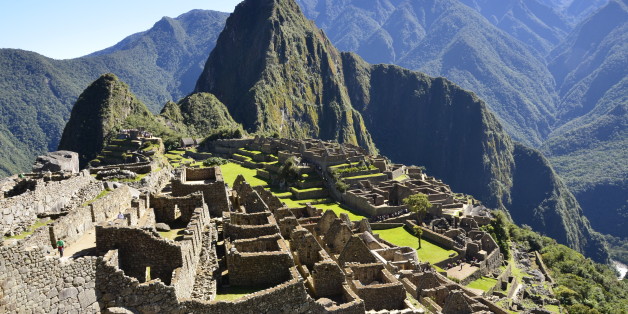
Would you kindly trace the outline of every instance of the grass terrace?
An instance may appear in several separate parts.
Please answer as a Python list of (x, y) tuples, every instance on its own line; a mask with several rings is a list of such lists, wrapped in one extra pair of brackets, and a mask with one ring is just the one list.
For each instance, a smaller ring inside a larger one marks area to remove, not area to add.
[(96, 200), (101, 198), (105, 196), (111, 192), (113, 190), (104, 189), (93, 199), (82, 204), (81, 206), (86, 206), (90, 204)]
[(261, 185), (264, 186), (268, 185), (268, 182), (256, 176), (256, 170), (248, 168), (236, 163), (229, 163), (220, 166), (223, 176), (225, 183), (229, 184), (229, 186), (233, 186), (233, 184), (239, 174), (243, 175), (248, 183), (252, 186), (257, 186)]
[(169, 239), (175, 241), (177, 241), (183, 238), (183, 230), (185, 230), (185, 226), (181, 228), (173, 228), (169, 231), (158, 231), (161, 237)]
[(385, 174), (380, 173), (376, 173), (374, 174), (363, 175), (350, 177), (343, 178), (347, 180), (356, 179), (361, 179), (366, 178), (379, 177)]
[(13, 236), (5, 237), (3, 238), (6, 240), (19, 240), (23, 239), (32, 234), (35, 230), (39, 228), (47, 225), (53, 222), (55, 220), (47, 219), (39, 219), (25, 231), (19, 234)]
[(401, 182), (405, 180), (410, 179), (408, 175), (404, 174), (402, 175), (397, 177), (393, 179), (393, 180)]
[(241, 298), (247, 295), (261, 291), (267, 289), (267, 287), (242, 287), (232, 286), (230, 287), (222, 287), (217, 290), (217, 294), (215, 300), (216, 301), (233, 301)]
[[(398, 227), (384, 230), (373, 230), (373, 232), (379, 234), (381, 238), (398, 246), (408, 246), (416, 249), (418, 246), (418, 241), (417, 237), (409, 232), (403, 227)], [(426, 261), (435, 264), (449, 258), (449, 255), (456, 252), (452, 250), (447, 250), (425, 239), (421, 239), (422, 248), (417, 250), (417, 254), (420, 261)]]
[(467, 285), (467, 287), (480, 290), (487, 291), (496, 285), (497, 281), (497, 279), (486, 277), (482, 277), (480, 278), (475, 280), (471, 282)]

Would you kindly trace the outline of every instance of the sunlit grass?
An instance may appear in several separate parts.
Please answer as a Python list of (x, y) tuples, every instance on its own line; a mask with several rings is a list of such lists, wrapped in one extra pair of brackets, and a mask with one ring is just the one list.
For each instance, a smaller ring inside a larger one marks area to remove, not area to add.
[(229, 184), (229, 186), (233, 186), (233, 184), (239, 174), (242, 174), (246, 180), (251, 186), (268, 185), (266, 181), (256, 176), (256, 170), (245, 167), (236, 163), (229, 163), (220, 166), (225, 183)]
[(261, 287), (223, 287), (218, 289), (215, 301), (233, 301), (241, 298), (247, 295), (266, 289), (267, 288)]
[(35, 230), (39, 228), (47, 225), (53, 222), (53, 220), (47, 219), (39, 219), (25, 231), (19, 234), (12, 236), (8, 237), (4, 237), (5, 240), (21, 240), (34, 233)]
[(403, 227), (399, 227), (383, 230), (373, 230), (373, 232), (379, 234), (381, 238), (398, 246), (408, 246), (416, 249), (420, 261), (427, 262), (434, 264), (449, 258), (449, 255), (456, 252), (452, 250), (447, 250), (425, 239), (421, 239), (421, 249), (418, 249), (418, 240), (416, 236), (410, 233)]
[(475, 280), (471, 282), (467, 285), (467, 287), (475, 289), (479, 289), (485, 291), (487, 291), (493, 287), (494, 287), (497, 282), (497, 279), (486, 277), (482, 277), (480, 278)]

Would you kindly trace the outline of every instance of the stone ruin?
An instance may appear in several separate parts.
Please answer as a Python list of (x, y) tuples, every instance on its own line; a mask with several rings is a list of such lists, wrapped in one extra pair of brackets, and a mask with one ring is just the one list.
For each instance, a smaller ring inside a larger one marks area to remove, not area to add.
[[(351, 221), (346, 214), (338, 216), (332, 211), (323, 211), (314, 205), (291, 208), (262, 187), (252, 187), (240, 176), (230, 189), (225, 183), (219, 167), (199, 169), (181, 168), (165, 189), (143, 192), (122, 184), (101, 198), (67, 205), (67, 213), (25, 239), (0, 246), (0, 312), (100, 312), (179, 313), (202, 312), (237, 313), (259, 312), (264, 313), (362, 313), (369, 311), (420, 313), (425, 309), (412, 304), (408, 293), (431, 312), (456, 313), (487, 312), (507, 313), (488, 300), (449, 280), (429, 265), (418, 260), (413, 248), (396, 246), (380, 238), (367, 220)], [(310, 167), (323, 175), (327, 166), (346, 161), (359, 162), (366, 154), (360, 148), (317, 141), (272, 140), (258, 138), (245, 141), (266, 152), (299, 150)], [(486, 235), (477, 230), (477, 221), (466, 219), (458, 223), (469, 239), (465, 254), (485, 255), (487, 259), (498, 250)], [(258, 290), (234, 301), (217, 300), (223, 291), (232, 287)], [(390, 165), (378, 158), (374, 164), (394, 176), (411, 170), (399, 165)], [(410, 181), (390, 187), (400, 192), (422, 186), (414, 182), (427, 179), (413, 173)], [(58, 239), (66, 240), (66, 256), (60, 259), (53, 247)], [(384, 185), (366, 181), (358, 184), (387, 192)], [(431, 232), (453, 245), (453, 241), (446, 234), (451, 228), (441, 233)], [(102, 185), (86, 172), (77, 178)], [(226, 151), (239, 148), (231, 142), (221, 142)], [(157, 232), (157, 224), (168, 226), (169, 231)]]
[(51, 152), (45, 155), (38, 156), (32, 168), (33, 173), (44, 172), (65, 172), (74, 173), (74, 174), (79, 172), (79, 162), (78, 153), (69, 151), (54, 151), (56, 152)]

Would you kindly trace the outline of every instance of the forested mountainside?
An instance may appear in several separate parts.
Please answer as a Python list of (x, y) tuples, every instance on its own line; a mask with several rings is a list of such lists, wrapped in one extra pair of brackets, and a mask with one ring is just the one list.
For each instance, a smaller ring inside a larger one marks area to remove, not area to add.
[[(627, 77), (625, 38), (625, 2), (613, 1), (602, 7), (608, 1), (591, 1), (586, 5), (599, 10), (576, 26), (578, 19), (567, 11), (579, 2), (546, 0), (520, 1), (462, 0), (468, 7), (457, 1), (436, 0), (426, 1), (383, 0), (330, 2), (315, 0), (298, 0), (306, 14), (324, 29), (334, 43), (345, 49), (357, 52), (368, 61), (394, 63), (412, 69), (418, 69), (432, 75), (443, 76), (476, 93), (485, 100), (503, 124), (506, 131), (516, 139), (523, 139), (551, 155), (559, 173), (568, 177), (566, 182), (584, 204), (585, 212), (593, 218), (610, 224), (606, 231), (614, 230), (617, 223), (626, 224), (625, 182), (627, 158), (624, 111), (626, 100), (622, 80)], [(591, 137), (583, 136), (589, 133), (596, 135)], [(478, 15), (472, 7), (485, 16)]]
[(128, 37), (115, 46), (85, 57), (67, 60), (54, 60), (32, 52), (13, 49), (0, 49), (0, 137), (2, 141), (0, 148), (0, 176), (29, 170), (36, 155), (56, 149), (65, 123), (69, 117), (72, 106), (83, 89), (104, 73), (114, 73), (129, 84), (132, 91), (154, 112), (158, 112), (166, 101), (183, 97), (191, 92), (207, 57), (229, 14), (211, 11), (193, 10), (174, 19), (165, 17), (148, 30)]
[(368, 64), (355, 54), (340, 53), (312, 23), (304, 18), (294, 0), (243, 1), (229, 18), (197, 84), (196, 91), (213, 93), (229, 110), (233, 118), (251, 132), (277, 133), (283, 136), (302, 138), (312, 136), (359, 144), (368, 149), (374, 144), (382, 154), (404, 163), (425, 165), (430, 172), (451, 184), (454, 189), (475, 195), (490, 207), (509, 208), (515, 218), (523, 217), (535, 228), (601, 260), (605, 260), (607, 255), (600, 238), (593, 233), (576, 200), (555, 174), (547, 161), (540, 153), (513, 142), (495, 117), (478, 97), (443, 78), (434, 78), (395, 66)]
[(510, 35), (531, 47), (535, 51), (541, 56), (545, 56), (558, 44), (564, 39), (572, 28), (569, 18), (560, 13), (560, 3), (542, 3), (542, 0), (460, 0), (465, 4), (479, 12), (490, 22)]
[(628, 6), (625, 1), (611, 1), (608, 5), (579, 25), (569, 38), (552, 52), (550, 67), (558, 83), (561, 100), (557, 117), (561, 126), (552, 132), (548, 141), (543, 145), (543, 149), (578, 198), (595, 228), (603, 232), (623, 237), (628, 237), (628, 205), (626, 201), (628, 189), (628, 93)]
[[(27, 170), (33, 157), (42, 151), (55, 149), (60, 138), (63, 121), (69, 117), (70, 106), (84, 87), (102, 73), (112, 72), (131, 85), (131, 90), (156, 113), (166, 100), (176, 100), (193, 90), (195, 82), (228, 14), (195, 10), (176, 19), (165, 18), (149, 31), (130, 36), (115, 46), (82, 58), (62, 61), (49, 59), (34, 53), (6, 49), (0, 50), (0, 61), (7, 65), (0, 77), (0, 107), (3, 114), (0, 122), (1, 153), (0, 174)], [(382, 25), (386, 40), (369, 42), (369, 49), (375, 51), (381, 43), (405, 54), (421, 48), (436, 61), (429, 61), (424, 67), (448, 70), (452, 79), (470, 77), (459, 84), (479, 85), (475, 91), (492, 106), (491, 99), (503, 95), (505, 103), (519, 103), (518, 107), (504, 107), (501, 111), (513, 116), (512, 121), (531, 119), (536, 125), (525, 125), (517, 129), (504, 120), (500, 112), (496, 111), (506, 130), (517, 138), (531, 137), (539, 145), (538, 136), (551, 131), (559, 100), (552, 86), (553, 78), (544, 63), (539, 61), (539, 53), (495, 26), (480, 14), (460, 3), (449, 0), (416, 2), (384, 0), (375, 3), (368, 1), (355, 2), (356, 9), (328, 21), (323, 27), (330, 35), (332, 28), (344, 29), (351, 42), (357, 45), (373, 36), (371, 29)], [(282, 89), (321, 91), (332, 85), (341, 92), (332, 93), (320, 100), (310, 95), (295, 99), (287, 99), (293, 115), (288, 115), (284, 103), (274, 103), (273, 116), (279, 112), (283, 123), (277, 125), (267, 122), (270, 117), (247, 117), (253, 124), (246, 123), (230, 108), (236, 121), (244, 123), (248, 129), (274, 133), (290, 132), (294, 137), (320, 133), (324, 137), (359, 142), (368, 142), (374, 131), (368, 128), (369, 123), (352, 102), (350, 108), (346, 106), (346, 95), (339, 97), (330, 110), (317, 109), (314, 105), (342, 92), (343, 81), (335, 75), (322, 74), (315, 79), (309, 77), (295, 85), (273, 76), (280, 71), (264, 70), (264, 83), (278, 84)], [(169, 102), (163, 116), (170, 127), (197, 134), (203, 133), (213, 125), (194, 120), (193, 115), (187, 117), (186, 123), (196, 125), (189, 131), (183, 122), (177, 122), (179, 109), (187, 106), (191, 111), (210, 112), (216, 117), (223, 116), (220, 98), (209, 95), (194, 98), (203, 102), (201, 107), (193, 106), (194, 101)], [(301, 0), (305, 14), (340, 11), (336, 3)], [(327, 50), (328, 43), (321, 43), (318, 59), (329, 63), (318, 70), (334, 72), (338, 58)], [(298, 121), (307, 118), (333, 125), (333, 133), (307, 126), (289, 127), (285, 121)], [(537, 0), (563, 14), (578, 1)], [(597, 151), (581, 150), (578, 161), (586, 159), (584, 164), (578, 165), (579, 171), (591, 167)], [(258, 86), (249, 94), (261, 99), (273, 99), (272, 92)], [(267, 59), (261, 60), (259, 67), (276, 57), (275, 66), (282, 64), (282, 53), (269, 53)], [(558, 167), (562, 174), (570, 170), (573, 162), (568, 158)], [(599, 204), (599, 189), (588, 189), (590, 200)], [(535, 16), (551, 29), (555, 29), (543, 17), (540, 10), (529, 16)], [(281, 70), (297, 79), (302, 75), (292, 71)], [(427, 43), (436, 46), (435, 51), (425, 50)], [(366, 24), (356, 24), (351, 21), (354, 16)], [(462, 59), (469, 69), (454, 63)], [(307, 106), (299, 105), (302, 100), (312, 101)], [(600, 115), (598, 120), (605, 123), (607, 115)], [(492, 93), (493, 86), (502, 86), (501, 90)], [(615, 200), (623, 200), (620, 189)], [(609, 141), (608, 145), (615, 148), (617, 141)], [(283, 39), (277, 36), (271, 47)], [(553, 157), (553, 162), (561, 163), (560, 157)], [(436, 35), (435, 31), (444, 31), (443, 36)], [(224, 125), (233, 125), (226, 117)], [(621, 108), (607, 112), (616, 114)], [(567, 180), (572, 188), (575, 181)], [(601, 1), (590, 1), (591, 6)], [(518, 16), (522, 23), (528, 20)], [(488, 86), (479, 86), (486, 80)], [(415, 63), (424, 62), (417, 57)], [(622, 89), (615, 89), (617, 96)], [(594, 148), (604, 150), (607, 146)]]

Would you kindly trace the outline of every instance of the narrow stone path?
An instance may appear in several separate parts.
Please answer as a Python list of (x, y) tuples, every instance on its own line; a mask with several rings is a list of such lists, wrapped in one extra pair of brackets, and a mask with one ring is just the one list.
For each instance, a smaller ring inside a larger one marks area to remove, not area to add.
[(214, 279), (214, 272), (218, 267), (216, 253), (211, 241), (213, 237), (218, 236), (212, 233), (208, 227), (203, 233), (203, 245), (198, 265), (196, 270), (195, 283), (191, 293), (192, 298), (206, 301), (210, 301), (214, 299), (216, 294), (216, 282)]
[[(61, 259), (76, 258), (82, 256), (91, 252), (91, 251), (95, 251), (96, 247), (95, 228), (92, 228), (86, 232), (75, 242), (65, 248), (64, 253), (64, 257)], [(54, 252), (58, 254), (58, 250)]]

